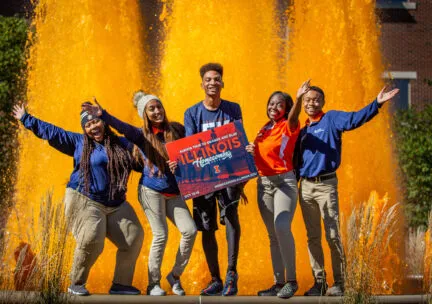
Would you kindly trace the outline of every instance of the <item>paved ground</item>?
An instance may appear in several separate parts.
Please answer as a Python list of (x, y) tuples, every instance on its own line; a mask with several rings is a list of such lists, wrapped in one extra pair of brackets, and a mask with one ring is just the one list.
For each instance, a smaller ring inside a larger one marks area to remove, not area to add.
[[(153, 303), (157, 304), (162, 303), (175, 304), (173, 303), (194, 304), (219, 303), (254, 304), (264, 303), (266, 304), (279, 303), (342, 303), (343, 298), (337, 297), (312, 297), (296, 296), (287, 300), (280, 299), (276, 297), (239, 296), (233, 297), (212, 297), (190, 296), (181, 297), (177, 296), (154, 297), (146, 296), (128, 296), (100, 295), (96, 294), (85, 297), (68, 297), (70, 303), (119, 303), (123, 304), (136, 303)], [(377, 304), (381, 303), (392, 304), (414, 304), (423, 303), (432, 304), (432, 299), (431, 295), (396, 295), (394, 296), (377, 296), (374, 298)], [(38, 300), (35, 293), (32, 293), (0, 291), (0, 303), (34, 303)]]

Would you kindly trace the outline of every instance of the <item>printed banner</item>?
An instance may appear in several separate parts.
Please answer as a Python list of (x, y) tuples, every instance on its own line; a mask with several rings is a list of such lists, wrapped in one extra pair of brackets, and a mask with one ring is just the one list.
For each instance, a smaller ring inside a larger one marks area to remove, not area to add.
[(177, 161), (178, 165), (176, 176), (179, 188), (184, 199), (189, 199), (200, 196), (231, 186), (244, 182), (257, 176), (257, 172), (253, 158), (244, 148), (248, 143), (246, 135), (241, 121), (236, 121), (231, 123), (175, 141), (166, 144), (166, 146), (170, 160)]

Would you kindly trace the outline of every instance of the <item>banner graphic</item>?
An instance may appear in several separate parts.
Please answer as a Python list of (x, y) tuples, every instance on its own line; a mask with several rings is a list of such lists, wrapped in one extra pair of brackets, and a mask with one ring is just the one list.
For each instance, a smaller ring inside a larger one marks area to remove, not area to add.
[(241, 121), (236, 121), (231, 123), (175, 141), (166, 144), (166, 146), (170, 160), (177, 161), (178, 167), (175, 175), (182, 195), (185, 200), (200, 196), (231, 186), (244, 182), (257, 176), (257, 172), (252, 155), (245, 151), (245, 147), (248, 143), (246, 135)]

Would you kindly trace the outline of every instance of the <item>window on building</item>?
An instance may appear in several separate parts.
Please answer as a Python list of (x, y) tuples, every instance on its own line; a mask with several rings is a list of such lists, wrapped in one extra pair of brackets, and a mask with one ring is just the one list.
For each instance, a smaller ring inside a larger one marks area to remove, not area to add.
[(376, 0), (376, 7), (380, 9), (404, 9), (409, 10), (416, 9), (416, 4), (414, 1), (406, 0)]
[(390, 111), (394, 112), (398, 110), (407, 110), (411, 105), (411, 88), (410, 81), (417, 79), (417, 72), (409, 71), (388, 71), (383, 74), (383, 78), (390, 80), (391, 78), (391, 83), (396, 87), (400, 89), (399, 93), (390, 104)]

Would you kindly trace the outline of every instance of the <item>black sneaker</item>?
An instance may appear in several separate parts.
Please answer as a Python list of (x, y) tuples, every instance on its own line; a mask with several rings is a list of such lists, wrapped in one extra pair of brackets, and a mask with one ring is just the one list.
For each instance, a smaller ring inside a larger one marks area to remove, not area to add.
[(326, 295), (329, 296), (343, 296), (344, 294), (344, 284), (339, 282), (335, 282), (335, 283), (332, 287), (328, 289)]
[(297, 291), (298, 290), (298, 286), (297, 281), (288, 281), (283, 287), (277, 294), (278, 297), (281, 298), (287, 299), (292, 297)]
[(258, 296), (276, 296), (279, 291), (281, 290), (284, 285), (282, 284), (275, 284), (268, 289), (264, 290), (258, 292)]
[(116, 295), (137, 295), (141, 294), (140, 290), (132, 286), (128, 286), (115, 283), (113, 283), (109, 291), (109, 294)]
[(73, 294), (71, 295), (86, 296), (90, 295), (89, 291), (86, 289), (85, 284), (81, 285), (77, 285), (73, 284), (68, 287), (68, 293)]
[(216, 296), (220, 295), (223, 289), (223, 285), (221, 280), (213, 279), (209, 282), (209, 283), (206, 288), (205, 288), (201, 291), (200, 295), (207, 296)]
[(328, 288), (328, 283), (327, 285), (326, 281), (316, 281), (315, 279), (315, 282), (313, 286), (307, 291), (306, 291), (304, 295), (307, 296), (323, 296), (325, 295)]

